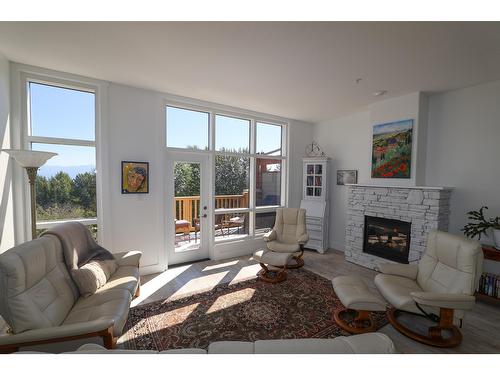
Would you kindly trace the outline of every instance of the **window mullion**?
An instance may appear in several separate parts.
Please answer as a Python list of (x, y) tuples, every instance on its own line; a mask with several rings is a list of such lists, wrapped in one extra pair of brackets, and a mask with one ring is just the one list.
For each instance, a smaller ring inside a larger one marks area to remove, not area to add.
[[(255, 156), (250, 158), (249, 183), (249, 197), (250, 195), (249, 203), (249, 207), (252, 211), (249, 215), (249, 233), (251, 236), (255, 235), (255, 194), (256, 190), (255, 167)], [(256, 146), (256, 123), (254, 119), (252, 119), (250, 125), (250, 154), (253, 155), (255, 154)]]
[(37, 136), (27, 136), (27, 141), (30, 143), (40, 143), (49, 144), (64, 145), (77, 146), (94, 147), (96, 146), (95, 141), (90, 141), (74, 139), (62, 138), (49, 137)]

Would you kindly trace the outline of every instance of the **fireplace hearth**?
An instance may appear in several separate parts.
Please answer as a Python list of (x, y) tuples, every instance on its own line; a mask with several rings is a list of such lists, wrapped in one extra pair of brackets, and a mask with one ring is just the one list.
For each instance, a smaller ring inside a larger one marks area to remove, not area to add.
[(364, 235), (363, 252), (394, 261), (408, 264), (409, 255), (410, 239), (411, 223), (405, 221), (365, 215)]

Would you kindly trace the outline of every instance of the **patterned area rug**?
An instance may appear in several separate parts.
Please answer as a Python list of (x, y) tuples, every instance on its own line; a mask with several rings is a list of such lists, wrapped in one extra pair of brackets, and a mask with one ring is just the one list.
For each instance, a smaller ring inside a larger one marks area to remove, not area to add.
[[(332, 320), (332, 312), (342, 304), (335, 294), (330, 280), (302, 268), (288, 272), (286, 281), (276, 284), (270, 284), (254, 279), (230, 285), (222, 284), (208, 292), (196, 294), (173, 301), (158, 301), (131, 309), (125, 329), (123, 344), (126, 349), (138, 349), (163, 350), (179, 348), (207, 348), (211, 342), (227, 340), (250, 341), (270, 339), (321, 338), (332, 338), (347, 334)], [(375, 318), (380, 328), (387, 323), (384, 313), (376, 313)]]

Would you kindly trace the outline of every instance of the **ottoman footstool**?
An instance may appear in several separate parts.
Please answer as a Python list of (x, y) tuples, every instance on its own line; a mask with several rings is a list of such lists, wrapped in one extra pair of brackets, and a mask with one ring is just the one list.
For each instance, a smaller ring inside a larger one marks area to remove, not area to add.
[(350, 333), (356, 334), (370, 332), (376, 330), (376, 325), (371, 315), (372, 311), (386, 311), (386, 303), (371, 292), (366, 285), (360, 278), (352, 276), (338, 276), (331, 281), (335, 292), (345, 308), (334, 311), (334, 320), (341, 328)]
[(254, 253), (253, 258), (259, 262), (262, 268), (257, 275), (260, 280), (271, 283), (278, 283), (286, 280), (286, 273), (287, 265), (293, 255), (292, 253), (282, 253), (260, 249)]

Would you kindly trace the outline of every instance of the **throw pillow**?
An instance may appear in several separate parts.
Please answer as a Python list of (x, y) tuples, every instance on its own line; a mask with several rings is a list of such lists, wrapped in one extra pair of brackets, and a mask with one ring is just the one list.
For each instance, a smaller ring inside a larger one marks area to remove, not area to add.
[(81, 295), (87, 297), (95, 293), (100, 288), (105, 285), (107, 281), (116, 270), (117, 266), (115, 260), (108, 260), (104, 261), (92, 260), (76, 270), (72, 270), (71, 275), (77, 286)]

